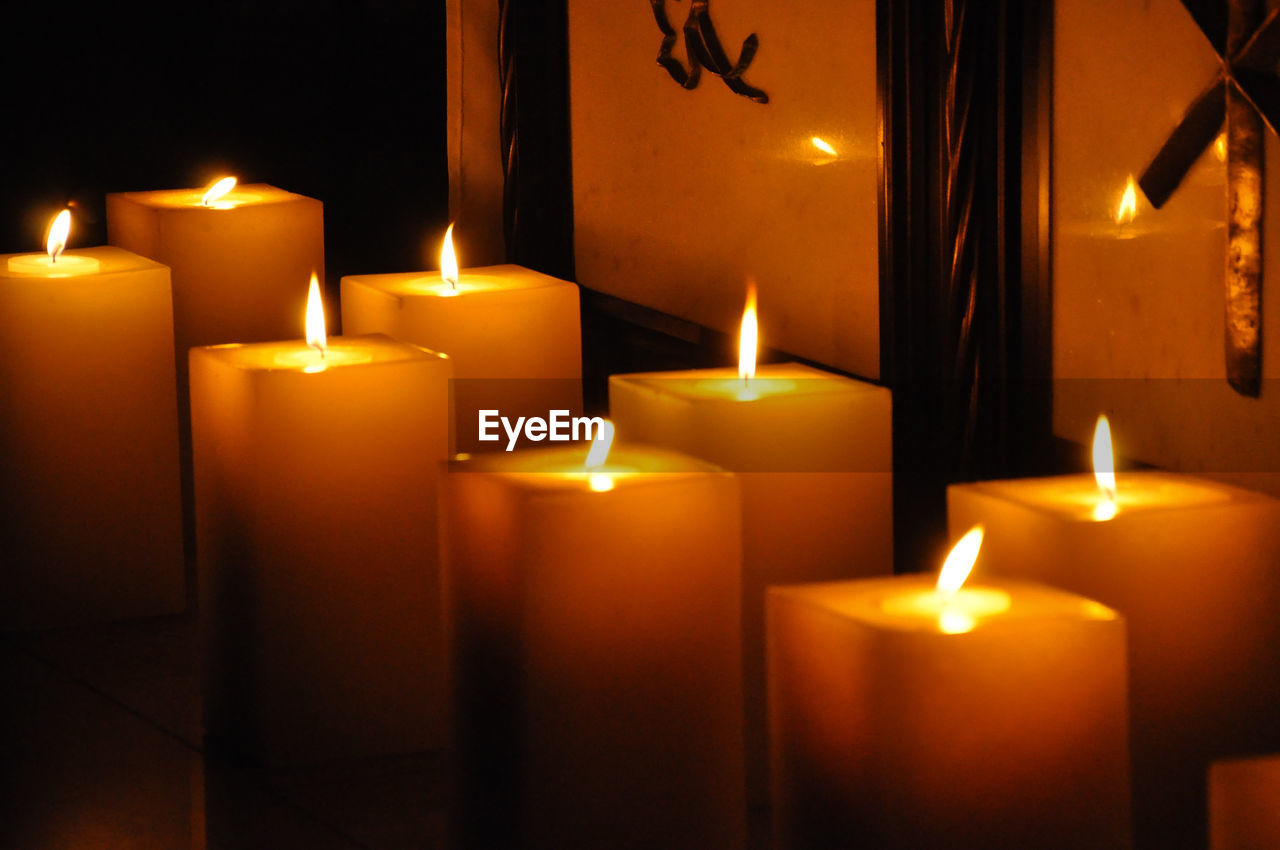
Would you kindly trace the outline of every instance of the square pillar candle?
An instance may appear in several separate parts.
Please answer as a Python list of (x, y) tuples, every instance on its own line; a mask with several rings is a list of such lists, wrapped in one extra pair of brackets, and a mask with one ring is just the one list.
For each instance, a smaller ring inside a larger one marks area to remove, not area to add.
[(192, 530), (188, 372), (188, 352), (192, 347), (226, 343), (245, 343), (287, 339), (296, 334), (304, 284), (312, 273), (324, 276), (323, 208), (320, 201), (263, 184), (237, 185), (228, 177), (208, 188), (114, 193), (106, 196), (108, 242), (170, 266), (172, 270), (173, 315), (188, 552), (192, 552)]
[(1212, 760), (1242, 753), (1280, 750), (1280, 537), (1280, 500), (1200, 479), (1157, 472), (1136, 472), (1114, 476), (1114, 498), (1106, 497), (1092, 474), (954, 485), (948, 489), (949, 525), (955, 531), (981, 521), (987, 528), (986, 565), (991, 574), (1042, 582), (1091, 597), (1119, 611), (1129, 624), (1135, 832), (1136, 845), (1152, 849), (1201, 848), (1207, 843), (1205, 778)]
[(1223, 760), (1215, 763), (1210, 767), (1209, 786), (1210, 850), (1258, 850), (1280, 847), (1280, 755), (1271, 755)]
[(687, 456), (655, 449), (621, 446), (595, 472), (584, 471), (585, 450), (575, 447), (485, 454), (450, 467), (444, 511), (446, 620), (453, 680), (454, 837), (459, 847), (586, 847), (741, 848), (745, 843), (739, 588), (739, 508), (734, 477)]
[(743, 625), (749, 782), (752, 804), (766, 804), (768, 797), (764, 659), (764, 597), (766, 586), (892, 574), (891, 394), (890, 390), (795, 363), (760, 366), (753, 378), (744, 381), (734, 369), (616, 375), (609, 382), (611, 414), (623, 438), (667, 447), (699, 457), (738, 474), (742, 492), (743, 522)]
[(945, 594), (930, 577), (904, 576), (770, 588), (767, 598), (774, 835), (780, 848), (876, 847), (880, 850), (1023, 848), (1054, 850), (1129, 847), (1129, 802), (1124, 625), (1115, 612), (1081, 597), (1033, 584), (995, 581)]
[(454, 363), (455, 444), (458, 451), (471, 453), (506, 448), (507, 437), (492, 442), (479, 440), (479, 411), (489, 409), (515, 422), (518, 416), (547, 418), (549, 411), (582, 412), (580, 298), (577, 285), (514, 264), (457, 270), (448, 235), (441, 272), (347, 276), (342, 279), (342, 321), (346, 333), (381, 333), (448, 354)]
[(324, 357), (301, 341), (203, 347), (191, 352), (191, 376), (206, 733), (270, 765), (423, 750), (442, 745), (443, 712), (436, 499), (438, 467), (447, 457), (448, 358), (377, 335), (330, 340)]
[(54, 263), (45, 254), (0, 256), (0, 465), (0, 630), (81, 625), (87, 622), (182, 612), (184, 592), (170, 281), (168, 268), (121, 249), (105, 247), (62, 253)]
[[(107, 195), (107, 221), (109, 242), (171, 266), (173, 276), (175, 337), (182, 367), (190, 347), (235, 342), (260, 342), (288, 338), (296, 333), (300, 303), (299, 285), (314, 273), (324, 280), (323, 206), (320, 201), (263, 184), (226, 185), (202, 189), (147, 191), (115, 193)], [(226, 192), (205, 202), (205, 196), (224, 187)]]

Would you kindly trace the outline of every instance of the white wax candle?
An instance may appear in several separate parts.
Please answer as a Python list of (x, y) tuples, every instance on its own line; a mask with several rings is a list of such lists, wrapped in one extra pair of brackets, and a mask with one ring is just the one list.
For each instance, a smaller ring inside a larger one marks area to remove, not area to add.
[(550, 410), (582, 411), (579, 293), (577, 285), (515, 265), (461, 269), (454, 284), (444, 281), (439, 272), (348, 276), (342, 279), (342, 312), (344, 329), (351, 333), (382, 333), (449, 354), (455, 364), (454, 400), (456, 449), (465, 452), (490, 451), (502, 445), (478, 440), (478, 410), (492, 409), (514, 421), (519, 416), (547, 416)]
[(184, 602), (170, 270), (142, 257), (116, 248), (91, 248), (57, 258), (58, 271), (37, 271), (49, 256), (0, 258), (0, 468), (0, 629), (81, 625), (85, 622), (181, 612)]
[(206, 729), (270, 764), (428, 750), (442, 745), (443, 714), (436, 497), (437, 466), (446, 458), (449, 361), (441, 355), (379, 336), (329, 339), (324, 356), (302, 341), (197, 348), (191, 358), (192, 401)]
[(791, 848), (873, 847), (900, 850), (923, 848), (1123, 848), (1130, 845), (1124, 624), (1110, 609), (1080, 597), (1034, 585), (996, 580), (946, 596), (936, 589), (931, 577), (898, 577), (771, 588), (768, 595), (769, 698), (773, 763), (773, 812), (777, 846)]
[(753, 803), (767, 803), (767, 739), (764, 673), (764, 592), (771, 585), (885, 575), (892, 573), (891, 395), (887, 389), (797, 364), (762, 365), (748, 381), (729, 368), (611, 376), (609, 384), (611, 415), (624, 439), (669, 447), (698, 457), (737, 473), (743, 493), (743, 637), (746, 695), (749, 786)]
[(1114, 505), (1102, 494), (1093, 474), (955, 485), (948, 489), (949, 522), (954, 532), (980, 521), (988, 529), (983, 559), (990, 574), (1038, 581), (1088, 596), (1118, 610), (1129, 623), (1135, 830), (1140, 846), (1166, 848), (1203, 847), (1207, 838), (1205, 778), (1211, 760), (1236, 754), (1280, 750), (1280, 617), (1280, 500), (1191, 477), (1152, 472), (1117, 474)]
[(741, 673), (738, 491), (732, 476), (687, 456), (645, 447), (621, 447), (594, 471), (584, 468), (584, 448), (552, 449), (481, 455), (450, 469), (444, 519), (446, 608), (455, 696), (453, 713), (458, 835), (466, 847), (742, 847), (745, 843)]

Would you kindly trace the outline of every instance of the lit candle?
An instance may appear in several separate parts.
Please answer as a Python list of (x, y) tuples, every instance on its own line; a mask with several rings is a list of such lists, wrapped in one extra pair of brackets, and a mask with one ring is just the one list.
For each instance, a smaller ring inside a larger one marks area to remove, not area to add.
[(611, 429), (604, 428), (588, 456), (578, 447), (485, 454), (451, 465), (444, 508), (446, 619), (454, 693), (455, 831), (463, 847), (740, 847), (745, 844), (739, 586), (739, 513), (737, 485), (732, 476), (693, 458), (658, 449), (622, 446), (601, 457)]
[(296, 333), (299, 298), (297, 282), (324, 268), (322, 205), (319, 201), (263, 184), (238, 185), (228, 176), (205, 188), (108, 194), (106, 201), (109, 243), (168, 265), (172, 270), (173, 318), (183, 465), (182, 475), (188, 551), (190, 555), (194, 513), (191, 508), (191, 492), (188, 352), (192, 347), (234, 342), (245, 343), (287, 339)]
[(478, 411), (491, 408), (514, 421), (517, 416), (542, 416), (557, 408), (576, 413), (582, 408), (579, 297), (577, 285), (512, 264), (459, 270), (449, 226), (443, 243), (440, 272), (344, 276), (341, 286), (343, 327), (350, 333), (380, 333), (447, 353), (455, 363), (454, 399), (456, 448), (464, 452), (488, 451), (506, 443), (481, 442), (478, 438)]
[(70, 215), (63, 210), (51, 228), (47, 254), (0, 257), (0, 470), (0, 630), (78, 625), (93, 621), (181, 612), (184, 605), (176, 409), (169, 269), (119, 248), (95, 248), (65, 253)]
[(51, 223), (47, 237), (45, 254), (14, 255), (8, 258), (7, 267), (10, 273), (54, 277), (72, 276), (97, 273), (100, 269), (100, 261), (94, 257), (77, 253), (65, 253), (70, 230), (71, 214), (70, 209), (64, 209), (56, 215)]
[(949, 519), (953, 531), (981, 521), (989, 532), (984, 560), (993, 574), (1040, 581), (1093, 598), (1118, 610), (1128, 622), (1131, 679), (1135, 835), (1140, 845), (1159, 848), (1204, 847), (1207, 840), (1205, 778), (1210, 761), (1233, 754), (1280, 750), (1280, 617), (1280, 500), (1199, 479), (1157, 472), (1114, 473), (1108, 424), (1103, 419), (1095, 432), (1095, 474), (955, 485), (948, 489)]
[(797, 364), (756, 366), (758, 323), (754, 287), (750, 290), (742, 324), (738, 368), (611, 376), (609, 385), (612, 416), (627, 439), (669, 447), (701, 458), (739, 474), (743, 509), (743, 620), (749, 784), (752, 803), (765, 803), (768, 798), (763, 626), (764, 589), (772, 585), (891, 574), (892, 568), (891, 394), (887, 389)]
[(436, 480), (447, 451), (448, 358), (380, 336), (326, 338), (317, 282), (312, 278), (306, 341), (203, 347), (191, 352), (191, 378), (206, 730), (267, 763), (289, 763), (430, 749), (442, 745), (443, 716)]
[(975, 528), (956, 545), (935, 582), (914, 575), (772, 588), (768, 592), (769, 691), (775, 833), (778, 846), (792, 848), (869, 847), (909, 850), (916, 848), (1122, 848), (1130, 845), (1124, 624), (1116, 614), (1098, 603), (1042, 586), (1002, 581), (972, 588), (963, 585), (983, 538)]
[(1272, 755), (1216, 761), (1210, 769), (1209, 784), (1210, 850), (1263, 850), (1280, 847), (1280, 756)]

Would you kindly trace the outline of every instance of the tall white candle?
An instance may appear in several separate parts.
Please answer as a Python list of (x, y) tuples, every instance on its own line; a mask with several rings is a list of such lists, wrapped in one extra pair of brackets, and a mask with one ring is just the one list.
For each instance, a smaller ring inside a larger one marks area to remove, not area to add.
[(86, 622), (181, 612), (184, 602), (170, 276), (166, 267), (118, 248), (93, 248), (64, 253), (65, 233), (56, 253), (0, 257), (0, 466), (0, 630), (78, 625)]

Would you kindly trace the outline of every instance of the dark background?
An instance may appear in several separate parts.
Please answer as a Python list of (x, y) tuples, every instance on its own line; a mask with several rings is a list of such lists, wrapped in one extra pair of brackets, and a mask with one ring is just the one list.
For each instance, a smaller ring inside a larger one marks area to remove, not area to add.
[(342, 274), (404, 271), (432, 267), (447, 217), (445, 4), (389, 0), (346, 5), (341, 12), (321, 3), (282, 0), (210, 3), (57, 5), (51, 0), (1, 15), (7, 46), (0, 54), (0, 156), (0, 253), (42, 251), (50, 217), (66, 203), (74, 207), (71, 247), (106, 244), (105, 197), (106, 192), (197, 187), (225, 174), (314, 197), (324, 202), (327, 278), (332, 295)]

